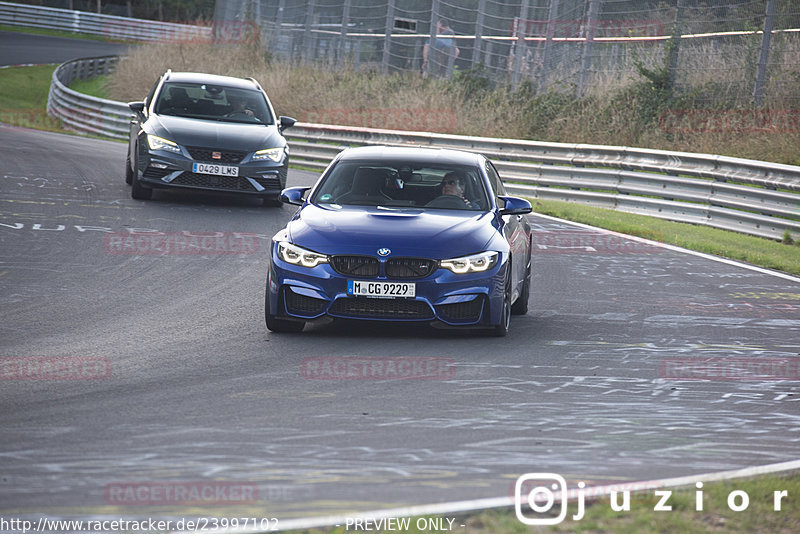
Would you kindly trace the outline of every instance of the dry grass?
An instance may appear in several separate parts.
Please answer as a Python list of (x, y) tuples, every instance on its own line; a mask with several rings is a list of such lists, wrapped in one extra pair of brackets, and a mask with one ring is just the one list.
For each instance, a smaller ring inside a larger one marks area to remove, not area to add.
[(238, 76), (253, 76), (255, 72), (263, 75), (267, 70), (267, 62), (255, 49), (246, 47), (215, 47), (201, 43), (169, 43), (171, 44), (144, 45), (137, 48), (130, 54), (122, 59), (109, 84), (109, 89), (112, 98), (122, 101), (138, 100), (144, 97), (158, 78), (168, 69), (175, 71), (202, 72), (214, 74)]
[[(383, 76), (371, 71), (331, 70), (327, 68), (269, 60), (258, 47), (214, 46), (203, 42), (177, 45), (143, 45), (121, 62), (110, 84), (111, 98), (122, 101), (137, 100), (146, 95), (154, 81), (167, 69), (253, 77), (261, 83), (279, 114), (293, 116), (302, 121), (381, 128), (427, 131), (483, 136), (644, 147), (719, 154), (796, 164), (800, 164), (800, 136), (796, 123), (793, 131), (765, 131), (679, 132), (662, 130), (658, 125), (659, 101), (653, 101), (634, 66), (637, 57), (649, 68), (657, 67), (663, 60), (663, 51), (642, 49), (619, 58), (615, 77), (603, 80), (601, 74), (592, 80), (585, 98), (576, 100), (566, 95), (548, 94), (543, 96), (505, 88), (489, 89), (475, 88), (467, 78), (448, 80), (424, 79), (413, 72)], [(736, 54), (734, 48), (718, 48), (716, 55), (701, 47), (683, 47), (680, 57), (697, 72), (716, 72), (720, 61), (727, 68), (738, 71), (726, 76), (713, 75), (717, 83), (704, 86), (702, 78), (693, 79), (701, 98), (704, 91), (733, 91), (741, 78), (741, 54)], [(800, 52), (800, 38), (783, 38), (775, 57), (787, 67), (774, 75), (771, 83), (782, 83), (787, 94), (768, 103), (774, 109), (787, 109), (800, 98), (799, 83), (787, 83), (798, 78), (796, 57)]]
[(120, 63), (109, 86), (112, 99), (124, 101), (142, 98), (162, 73), (169, 67), (174, 71), (191, 71), (238, 76), (250, 76), (258, 80), (269, 95), (277, 112), (311, 122), (336, 122), (344, 125), (441, 131), (450, 133), (464, 129), (454, 113), (464, 102), (453, 102), (451, 96), (443, 91), (431, 90), (431, 85), (418, 76), (408, 75), (381, 76), (373, 73), (358, 73), (346, 70), (332, 71), (307, 65), (294, 65), (284, 62), (270, 61), (254, 47), (216, 47), (206, 44), (191, 43), (179, 45), (150, 45), (140, 47)]

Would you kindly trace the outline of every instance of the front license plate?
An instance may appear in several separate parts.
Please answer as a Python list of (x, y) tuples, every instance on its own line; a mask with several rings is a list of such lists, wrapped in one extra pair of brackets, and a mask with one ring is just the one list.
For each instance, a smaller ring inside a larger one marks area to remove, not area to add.
[(361, 296), (391, 298), (411, 298), (415, 297), (415, 283), (383, 282), (357, 281), (349, 280), (347, 284), (347, 294), (353, 296)]
[(238, 176), (239, 167), (234, 166), (228, 166), (215, 164), (201, 163), (193, 163), (193, 172), (200, 174), (207, 174), (225, 176), (231, 176), (235, 177)]

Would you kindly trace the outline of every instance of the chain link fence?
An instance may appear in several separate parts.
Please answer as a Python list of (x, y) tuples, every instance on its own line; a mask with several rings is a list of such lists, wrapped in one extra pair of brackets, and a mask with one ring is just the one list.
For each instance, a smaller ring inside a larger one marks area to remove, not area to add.
[(697, 103), (713, 105), (718, 102), (737, 105), (762, 104), (786, 108), (800, 104), (800, 4), (795, 0), (444, 0), (216, 0), (214, 19), (218, 25), (251, 21), (261, 29), (262, 41), (275, 57), (293, 62), (312, 62), (333, 69), (367, 69), (386, 74), (403, 71), (438, 77), (469, 74), (496, 84), (518, 88), (526, 83), (535, 93), (554, 91), (582, 96), (605, 93), (638, 80), (645, 68), (652, 77), (664, 75), (678, 92), (692, 97)]

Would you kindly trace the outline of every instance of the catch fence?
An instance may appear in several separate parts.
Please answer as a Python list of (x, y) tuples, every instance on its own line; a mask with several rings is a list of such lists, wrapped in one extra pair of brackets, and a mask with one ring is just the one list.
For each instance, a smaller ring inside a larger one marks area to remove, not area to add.
[(800, 106), (800, 3), (792, 0), (728, 0), (709, 2), (690, 0), (402, 0), (216, 0), (215, 22), (252, 21), (260, 27), (262, 41), (272, 54), (291, 62), (306, 61), (337, 68), (371, 69), (382, 73), (417, 72), (427, 76), (471, 76), (516, 89), (525, 84), (535, 93), (554, 91), (582, 96), (599, 95), (642, 79), (641, 73), (665, 71), (677, 94), (690, 96), (696, 104), (750, 105), (753, 101), (773, 108)]

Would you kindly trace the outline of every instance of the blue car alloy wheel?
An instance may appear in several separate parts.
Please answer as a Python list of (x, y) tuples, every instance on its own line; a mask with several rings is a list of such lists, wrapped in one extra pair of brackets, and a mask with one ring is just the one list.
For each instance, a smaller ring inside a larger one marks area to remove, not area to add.
[(281, 195), (281, 201), (301, 206), (286, 226), (272, 238), (265, 301), (266, 328), (276, 332), (299, 332), (307, 322), (336, 318), (367, 321), (400, 322), (425, 322), (437, 327), (479, 329), (500, 337), (507, 334), (512, 314), (526, 314), (530, 288), (531, 264), (531, 229), (524, 216), (532, 210), (529, 201), (507, 195), (493, 163), (481, 155), (460, 151), (416, 148), (366, 147), (348, 149), (339, 154), (312, 188), (286, 188)]

